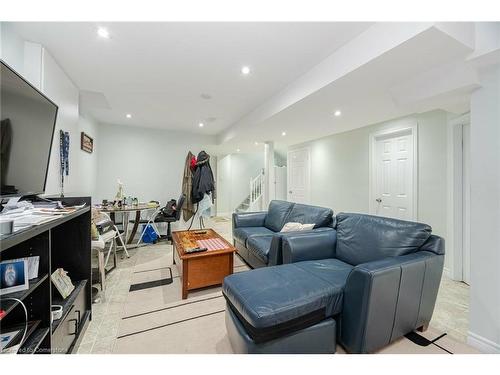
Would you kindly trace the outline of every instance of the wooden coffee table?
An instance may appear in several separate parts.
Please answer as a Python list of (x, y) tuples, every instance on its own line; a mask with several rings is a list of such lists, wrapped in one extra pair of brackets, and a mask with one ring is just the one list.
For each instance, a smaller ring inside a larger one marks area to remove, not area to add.
[[(233, 273), (233, 255), (236, 250), (235, 247), (228, 242), (212, 229), (201, 229), (203, 230), (175, 231), (172, 234), (173, 248), (173, 262), (177, 265), (182, 281), (182, 299), (187, 299), (188, 291), (192, 290), (222, 284), (224, 277)], [(186, 254), (185, 249), (196, 247), (207, 247), (198, 245), (197, 241), (214, 239), (216, 249), (212, 249), (202, 252)]]

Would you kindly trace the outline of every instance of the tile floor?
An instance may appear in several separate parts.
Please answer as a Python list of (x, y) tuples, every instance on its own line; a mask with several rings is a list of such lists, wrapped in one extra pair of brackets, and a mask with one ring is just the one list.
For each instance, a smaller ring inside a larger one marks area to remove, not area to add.
[[(129, 249), (130, 258), (120, 259), (120, 254), (117, 268), (108, 275), (104, 297), (101, 301), (93, 305), (93, 317), (76, 352), (86, 354), (92, 353), (99, 354), (111, 353), (115, 343), (124, 305), (129, 292), (129, 287), (137, 261), (139, 252), (148, 248)], [(435, 329), (446, 332), (452, 337), (461, 342), (466, 342), (468, 327), (468, 310), (469, 288), (466, 284), (453, 281), (443, 275), (442, 281), (431, 325)], [(231, 242), (231, 222), (216, 218), (206, 221), (206, 226), (214, 229)], [(170, 246), (164, 243), (153, 245), (157, 251)]]
[(469, 286), (462, 282), (454, 281), (443, 275), (431, 324), (436, 329), (446, 332), (459, 341), (466, 343), (469, 326)]

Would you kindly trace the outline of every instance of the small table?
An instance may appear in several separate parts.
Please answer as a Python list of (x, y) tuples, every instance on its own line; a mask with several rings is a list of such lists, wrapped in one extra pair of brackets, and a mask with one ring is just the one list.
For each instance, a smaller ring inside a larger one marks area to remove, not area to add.
[[(224, 277), (233, 273), (233, 254), (237, 249), (212, 229), (201, 229), (203, 230), (175, 231), (172, 234), (173, 250), (173, 263), (177, 265), (182, 281), (182, 299), (186, 299), (189, 291), (195, 289), (222, 284)], [(204, 241), (206, 240), (214, 240), (214, 250), (209, 247), (207, 251), (188, 254), (185, 253), (185, 249), (196, 247), (208, 247), (199, 245), (198, 241)]]
[(137, 205), (126, 205), (119, 207), (109, 206), (97, 208), (103, 212), (109, 213), (112, 220), (116, 223), (115, 218), (116, 213), (123, 213), (123, 229), (126, 237), (128, 232), (129, 218), (130, 213), (135, 211), (136, 214), (132, 231), (128, 239), (125, 238), (127, 245), (132, 243), (134, 237), (137, 231), (141, 218), (141, 212), (148, 210), (155, 210), (160, 206), (157, 204), (154, 205), (145, 203), (140, 203)]

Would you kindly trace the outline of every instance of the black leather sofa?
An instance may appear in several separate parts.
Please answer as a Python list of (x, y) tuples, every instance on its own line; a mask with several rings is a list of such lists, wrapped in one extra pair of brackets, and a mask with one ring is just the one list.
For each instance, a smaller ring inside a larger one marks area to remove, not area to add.
[(269, 267), (231, 275), (225, 278), (223, 285), (223, 294), (227, 302), (226, 323), (229, 338), (234, 351), (238, 353), (335, 353), (337, 339), (348, 353), (367, 353), (376, 351), (411, 331), (426, 328), (431, 319), (442, 274), (444, 258), (444, 239), (431, 234), (431, 228), (424, 224), (359, 214), (339, 213), (336, 219), (335, 230), (303, 234), (298, 233), (283, 238), (282, 251), (283, 265)]
[(302, 224), (315, 224), (313, 231), (307, 231), (307, 233), (325, 230), (332, 230), (332, 221), (333, 213), (332, 209), (277, 200), (272, 200), (269, 205), (268, 211), (264, 212), (255, 212), (233, 213), (232, 220), (233, 227), (232, 231), (234, 244), (238, 253), (251, 267), (255, 268), (264, 267), (270, 265), (277, 265), (282, 263), (281, 253), (282, 237), (293, 234), (292, 232), (280, 233), (280, 231), (287, 222), (298, 222)]

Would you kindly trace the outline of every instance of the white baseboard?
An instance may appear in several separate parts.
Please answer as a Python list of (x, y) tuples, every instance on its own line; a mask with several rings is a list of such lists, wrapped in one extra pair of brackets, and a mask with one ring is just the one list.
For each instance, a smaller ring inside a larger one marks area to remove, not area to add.
[(469, 345), (479, 350), (480, 352), (488, 354), (500, 354), (500, 345), (492, 341), (485, 338), (474, 333), (469, 331), (468, 333), (467, 342)]
[(228, 212), (217, 212), (217, 215), (215, 216), (222, 217), (226, 217), (230, 218), (232, 217), (232, 213)]
[(445, 276), (450, 279), (452, 279), (451, 274), (451, 272), (449, 268), (445, 267), (444, 266), (443, 271), (444, 276)]

